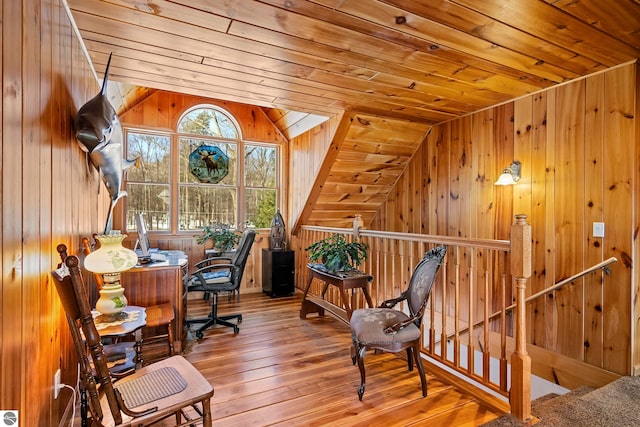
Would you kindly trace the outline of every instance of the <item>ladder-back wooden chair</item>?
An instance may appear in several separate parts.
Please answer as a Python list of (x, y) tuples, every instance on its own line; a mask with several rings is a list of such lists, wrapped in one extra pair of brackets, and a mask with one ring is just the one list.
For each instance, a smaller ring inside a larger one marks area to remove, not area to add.
[[(75, 255), (66, 256), (62, 267), (51, 273), (66, 314), (75, 348), (79, 358), (80, 379), (89, 397), (89, 414), (93, 424), (104, 426), (140, 426), (149, 425), (171, 416), (175, 416), (175, 426), (193, 425), (198, 422), (207, 427), (211, 426), (211, 417), (210, 400), (214, 392), (213, 388), (205, 378), (182, 356), (174, 356), (141, 368), (134, 373), (119, 380), (114, 380), (108, 370), (106, 356), (91, 311), (86, 290), (79, 266), (79, 260)], [(58, 251), (61, 255), (67, 251), (65, 245), (58, 245)]]
[[(413, 361), (418, 367), (421, 381), (423, 398), (427, 395), (427, 382), (420, 352), (421, 325), (423, 316), (435, 278), (446, 252), (445, 246), (439, 246), (426, 252), (423, 258), (414, 269), (408, 288), (397, 298), (385, 301), (377, 308), (366, 308), (355, 310), (350, 320), (350, 324), (355, 352), (352, 353), (352, 362), (358, 364), (361, 376), (361, 384), (357, 391), (361, 401), (365, 390), (365, 374), (364, 357), (366, 350), (372, 349), (395, 353), (406, 350), (409, 371), (413, 371)], [(407, 303), (408, 313), (392, 308), (405, 299)]]

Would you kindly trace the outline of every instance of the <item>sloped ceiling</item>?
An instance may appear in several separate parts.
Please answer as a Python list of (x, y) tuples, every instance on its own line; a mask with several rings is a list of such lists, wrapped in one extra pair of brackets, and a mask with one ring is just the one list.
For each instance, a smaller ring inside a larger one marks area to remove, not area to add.
[(234, 0), (66, 0), (98, 74), (102, 76), (109, 54), (113, 53), (110, 79), (137, 86), (173, 91), (322, 116), (331, 116), (351, 111), (434, 124), (574, 78), (640, 58), (640, 2), (634, 0)]
[(293, 227), (294, 232), (302, 224), (336, 227), (349, 227), (353, 222), (355, 214), (359, 214), (365, 225), (370, 224), (417, 149), (428, 134), (430, 126), (423, 123), (413, 123), (402, 120), (353, 113), (343, 116), (310, 193), (309, 200)]
[[(66, 0), (97, 73), (101, 76), (112, 52), (110, 80), (146, 90), (136, 89), (138, 95), (157, 89), (208, 97), (260, 106), (289, 140), (331, 117), (348, 113), (324, 162), (300, 220), (320, 224), (331, 218), (346, 222), (356, 209), (368, 218), (390, 189), (430, 126), (582, 76), (632, 61), (640, 57), (640, 1), (634, 0), (209, 0)], [(403, 131), (387, 133), (389, 126)]]

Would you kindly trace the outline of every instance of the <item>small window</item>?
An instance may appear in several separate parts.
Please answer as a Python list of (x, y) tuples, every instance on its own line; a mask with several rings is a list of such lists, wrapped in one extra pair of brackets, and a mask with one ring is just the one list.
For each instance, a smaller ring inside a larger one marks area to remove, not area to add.
[(238, 133), (237, 128), (233, 121), (226, 115), (219, 111), (211, 108), (198, 108), (186, 113), (180, 120), (178, 124), (178, 133), (188, 134), (205, 135), (215, 137), (220, 137), (230, 139), (238, 139)]
[(130, 167), (127, 172), (127, 229), (132, 230), (136, 229), (135, 222), (135, 213), (144, 212), (149, 230), (160, 230), (165, 231), (170, 229), (169, 215), (170, 205), (170, 136), (136, 132), (127, 132), (127, 138), (128, 158), (140, 158), (140, 167)]
[(269, 228), (276, 211), (277, 153), (276, 147), (268, 146), (245, 144), (245, 166), (244, 170), (245, 182), (245, 222), (252, 224), (257, 228)]

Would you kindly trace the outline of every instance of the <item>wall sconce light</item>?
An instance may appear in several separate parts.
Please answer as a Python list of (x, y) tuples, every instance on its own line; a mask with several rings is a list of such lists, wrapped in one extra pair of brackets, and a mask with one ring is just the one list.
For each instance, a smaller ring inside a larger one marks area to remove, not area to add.
[(138, 260), (137, 254), (133, 251), (122, 246), (122, 241), (128, 236), (117, 231), (113, 231), (108, 235), (99, 235), (95, 237), (100, 243), (100, 248), (86, 256), (84, 263), (85, 268), (92, 272), (102, 274), (104, 283), (103, 287), (99, 292), (100, 296), (96, 304), (96, 310), (104, 315), (115, 318), (127, 307), (127, 300), (124, 294), (124, 290), (120, 283), (120, 272), (128, 270), (137, 264)]
[(518, 161), (514, 161), (510, 166), (505, 168), (494, 185), (498, 185), (503, 186), (516, 184), (521, 178), (521, 163)]

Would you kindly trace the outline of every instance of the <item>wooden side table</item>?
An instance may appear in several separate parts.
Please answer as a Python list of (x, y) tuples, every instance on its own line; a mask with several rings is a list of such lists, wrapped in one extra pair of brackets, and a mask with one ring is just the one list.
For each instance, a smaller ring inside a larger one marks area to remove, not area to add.
[(146, 324), (146, 311), (144, 307), (134, 306), (127, 306), (123, 311), (128, 314), (128, 319), (124, 321), (117, 321), (107, 320), (101, 315), (94, 317), (94, 321), (99, 334), (101, 338), (117, 338), (133, 334), (135, 341), (134, 347), (135, 353), (134, 361), (137, 369), (142, 366), (143, 361), (141, 349), (142, 343), (142, 329)]
[[(326, 310), (337, 316), (339, 319), (348, 324), (351, 317), (356, 296), (354, 290), (361, 289), (369, 307), (373, 308), (373, 304), (368, 290), (368, 286), (373, 280), (373, 276), (356, 270), (343, 273), (335, 274), (312, 267), (308, 264), (309, 278), (305, 288), (300, 311), (300, 318), (305, 320), (307, 314), (316, 312), (322, 317)], [(324, 298), (329, 285), (336, 286), (339, 291), (342, 304), (344, 308), (335, 305), (325, 300)], [(323, 290), (320, 297), (307, 293), (314, 277), (324, 282)], [(346, 290), (352, 290), (351, 300), (347, 296)]]

